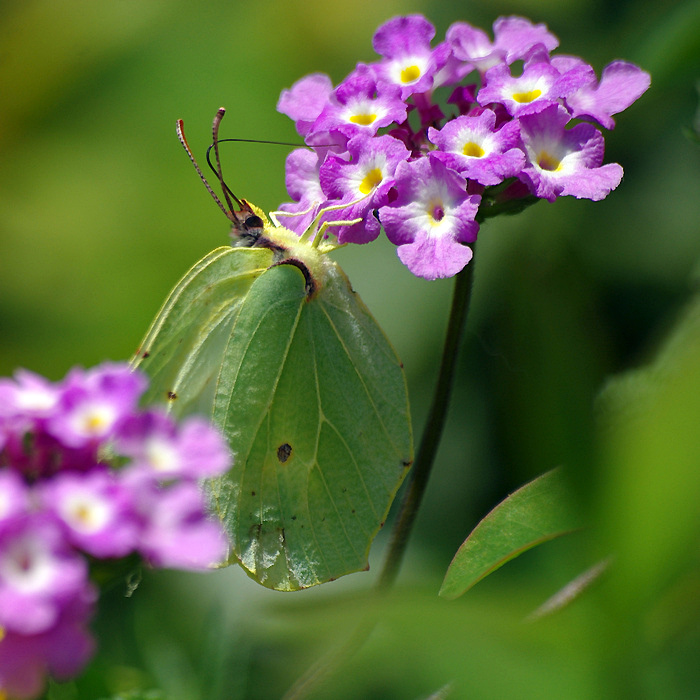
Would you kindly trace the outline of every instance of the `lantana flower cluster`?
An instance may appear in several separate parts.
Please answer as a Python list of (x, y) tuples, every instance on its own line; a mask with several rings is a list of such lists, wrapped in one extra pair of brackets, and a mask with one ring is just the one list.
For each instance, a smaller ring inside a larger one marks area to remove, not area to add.
[(616, 60), (605, 67), (599, 80), (591, 66), (576, 56), (551, 55), (560, 42), (545, 26), (519, 17), (501, 17), (493, 24), (494, 40), (481, 30), (461, 21), (451, 25), (443, 42), (431, 47), (436, 29), (420, 14), (389, 19), (374, 35), (373, 46), (382, 59), (370, 64), (359, 63), (353, 72), (335, 88), (327, 75), (310, 74), (282, 93), (277, 109), (292, 118), (311, 150), (297, 149), (287, 157), (286, 185), (293, 202), (280, 206), (280, 223), (301, 235), (320, 214), (323, 221), (354, 222), (333, 227), (339, 243), (365, 243), (376, 239), (382, 226), (404, 264), (416, 275), (428, 279), (453, 276), (470, 261), (480, 221), (497, 213), (517, 211), (540, 198), (551, 202), (561, 195), (600, 200), (620, 184), (623, 172), (620, 164), (603, 164), (604, 139), (599, 127), (613, 129), (613, 116), (632, 104), (650, 85), (650, 75), (631, 63)]
[(78, 674), (91, 656), (95, 645), (87, 627), (96, 605), (97, 589), (91, 578), (97, 568), (140, 559), (154, 566), (193, 569), (205, 568), (222, 559), (228, 546), (220, 525), (209, 519), (198, 479), (220, 475), (230, 466), (230, 455), (224, 439), (203, 419), (191, 416), (178, 426), (167, 415), (156, 410), (140, 410), (137, 404), (147, 385), (146, 377), (123, 364), (105, 364), (89, 370), (75, 369), (57, 384), (27, 371), (18, 371), (13, 379), (0, 379), (0, 697), (31, 698), (41, 693), (48, 673), (61, 680)]

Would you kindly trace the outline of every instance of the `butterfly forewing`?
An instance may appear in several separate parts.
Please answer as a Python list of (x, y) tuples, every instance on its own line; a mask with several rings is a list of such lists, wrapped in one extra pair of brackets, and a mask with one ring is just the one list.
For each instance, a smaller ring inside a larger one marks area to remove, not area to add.
[(154, 321), (132, 362), (132, 366), (141, 368), (150, 376), (150, 387), (144, 398), (146, 403), (164, 403), (178, 417), (196, 412), (211, 415), (217, 379), (232, 326), (242, 303), (255, 279), (265, 271), (271, 262), (272, 252), (262, 249), (236, 249), (226, 246), (215, 249), (193, 266), (172, 291)]

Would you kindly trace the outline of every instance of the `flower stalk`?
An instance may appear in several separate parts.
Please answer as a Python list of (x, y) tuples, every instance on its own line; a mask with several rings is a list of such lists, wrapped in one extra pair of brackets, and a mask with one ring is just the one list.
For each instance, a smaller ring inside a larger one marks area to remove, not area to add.
[(452, 391), (459, 350), (471, 299), (474, 271), (474, 259), (471, 263), (456, 275), (450, 312), (439, 372), (431, 405), (420, 444), (394, 528), (390, 545), (377, 585), (379, 591), (385, 591), (391, 588), (398, 574), (415, 519), (428, 483), (444, 427)]

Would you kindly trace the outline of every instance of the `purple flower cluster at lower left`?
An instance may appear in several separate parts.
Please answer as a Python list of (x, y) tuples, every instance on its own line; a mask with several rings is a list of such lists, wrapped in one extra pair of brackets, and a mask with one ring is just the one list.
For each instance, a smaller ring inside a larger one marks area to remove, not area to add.
[(124, 364), (106, 363), (90, 370), (74, 369), (57, 384), (27, 371), (18, 371), (13, 379), (0, 379), (0, 697), (35, 698), (43, 692), (48, 674), (62, 680), (78, 674), (92, 656), (95, 645), (88, 627), (99, 593), (90, 576), (96, 565), (117, 567), (127, 557), (137, 557), (153, 566), (204, 570), (226, 556), (227, 540), (220, 524), (207, 517), (207, 505), (198, 480), (224, 473), (232, 460), (225, 439), (203, 419), (191, 416), (177, 426), (169, 416), (154, 409), (142, 410), (137, 406), (148, 380)]

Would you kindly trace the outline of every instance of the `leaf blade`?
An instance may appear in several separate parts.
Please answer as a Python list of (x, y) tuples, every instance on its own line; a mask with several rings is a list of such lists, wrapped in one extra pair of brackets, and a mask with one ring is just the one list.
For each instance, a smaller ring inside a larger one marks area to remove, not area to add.
[(454, 599), (501, 566), (531, 548), (579, 529), (581, 524), (572, 506), (566, 483), (560, 470), (556, 469), (544, 474), (515, 491), (485, 516), (459, 548), (448, 568), (439, 593), (442, 598)]

